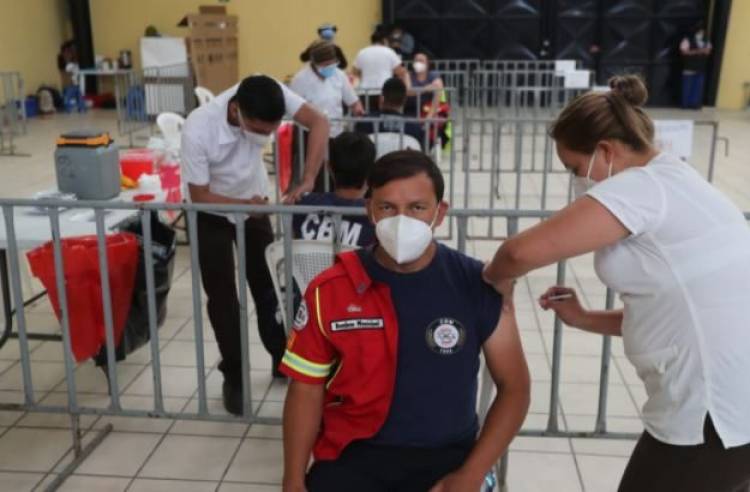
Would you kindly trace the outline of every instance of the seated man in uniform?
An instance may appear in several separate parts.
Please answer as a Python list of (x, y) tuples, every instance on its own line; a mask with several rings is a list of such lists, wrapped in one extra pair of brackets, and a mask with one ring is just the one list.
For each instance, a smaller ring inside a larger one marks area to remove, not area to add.
[(391, 133), (401, 133), (412, 136), (419, 144), (424, 151), (425, 135), (424, 126), (413, 120), (414, 116), (412, 114), (412, 121), (405, 121), (404, 109), (407, 99), (407, 87), (399, 77), (393, 77), (384, 82), (380, 103), (380, 111), (372, 111), (365, 115), (366, 118), (380, 118), (376, 128), (372, 121), (363, 121), (355, 123), (355, 131), (366, 134)]
[[(333, 177), (334, 191), (329, 193), (308, 193), (296, 204), (301, 205), (315, 205), (365, 208), (364, 196), (367, 188), (367, 179), (375, 161), (375, 146), (366, 135), (350, 132), (344, 132), (332, 140), (329, 150), (329, 169)], [(332, 217), (318, 213), (304, 215), (295, 215), (293, 219), (294, 238), (333, 241), (334, 225)], [(345, 246), (357, 247), (370, 246), (374, 241), (374, 228), (365, 215), (342, 216), (339, 233), (339, 243)]]
[[(482, 280), (482, 263), (433, 240), (433, 230), (443, 222), (449, 204), (443, 201), (444, 179), (434, 162), (422, 153), (409, 150), (390, 153), (377, 161), (368, 180), (368, 214), (376, 226), (377, 246), (340, 254), (335, 264), (311, 282), (299, 307), (280, 370), (291, 378), (284, 410), (284, 491), (335, 492), (339, 491), (478, 492), (487, 473), (502, 455), (521, 426), (529, 407), (529, 375), (512, 307), (512, 291), (504, 291), (502, 297)], [(480, 350), (484, 355), (492, 378), (498, 390), (480, 432), (476, 410), (477, 384)], [(315, 461), (308, 471), (311, 453)]]

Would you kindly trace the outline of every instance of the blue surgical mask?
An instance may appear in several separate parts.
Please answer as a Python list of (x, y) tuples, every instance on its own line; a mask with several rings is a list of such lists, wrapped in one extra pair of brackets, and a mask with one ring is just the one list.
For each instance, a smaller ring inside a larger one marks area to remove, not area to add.
[(332, 64), (334, 65), (330, 65), (323, 67), (317, 67), (317, 70), (320, 75), (325, 79), (327, 79), (335, 75), (338, 65), (336, 64)]
[(335, 36), (335, 32), (334, 30), (330, 28), (325, 28), (327, 29), (322, 29), (319, 33), (321, 38), (327, 41), (329, 41), (333, 40)]

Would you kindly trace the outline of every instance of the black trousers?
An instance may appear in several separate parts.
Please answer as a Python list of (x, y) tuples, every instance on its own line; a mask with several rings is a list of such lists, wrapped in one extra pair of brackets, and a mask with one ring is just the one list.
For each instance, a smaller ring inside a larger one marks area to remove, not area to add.
[[(239, 301), (235, 275), (234, 249), (236, 238), (236, 226), (224, 217), (205, 213), (197, 213), (197, 230), (201, 276), (207, 299), (208, 316), (214, 331), (222, 358), (219, 368), (230, 383), (237, 385), (241, 384), (241, 358)], [(277, 301), (265, 259), (265, 249), (274, 239), (269, 217), (248, 218), (245, 223), (245, 233), (246, 277), (256, 309), (259, 334), (265, 349), (271, 354), (274, 364), (280, 362), (285, 349), (286, 339), (283, 326), (276, 321)]]
[(708, 415), (704, 427), (705, 444), (692, 446), (677, 446), (664, 443), (645, 432), (639, 440), (627, 466), (619, 487), (619, 492), (665, 492), (669, 491), (690, 492), (747, 492), (750, 484), (750, 444), (740, 447), (728, 449), (724, 448)]
[(426, 492), (439, 480), (463, 464), (474, 444), (474, 440), (442, 448), (423, 448), (382, 446), (370, 444), (366, 442), (356, 442), (348, 446), (335, 461), (316, 461), (309, 471), (306, 480), (307, 492)]

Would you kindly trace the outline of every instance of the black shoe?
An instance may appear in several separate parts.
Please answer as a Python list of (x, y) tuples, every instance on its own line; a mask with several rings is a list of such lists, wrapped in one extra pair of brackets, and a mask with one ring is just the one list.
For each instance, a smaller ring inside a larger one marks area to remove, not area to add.
[(223, 402), (225, 408), (229, 413), (240, 417), (243, 413), (243, 394), (241, 385), (234, 385), (225, 379), (222, 386)]

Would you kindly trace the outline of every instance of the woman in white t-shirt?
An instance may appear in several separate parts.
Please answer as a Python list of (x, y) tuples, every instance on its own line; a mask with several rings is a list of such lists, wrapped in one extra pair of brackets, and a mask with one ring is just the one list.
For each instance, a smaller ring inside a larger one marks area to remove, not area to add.
[(485, 278), (499, 288), (532, 270), (593, 251), (596, 273), (605, 284), (620, 294), (625, 309), (606, 311), (583, 310), (572, 288), (552, 287), (539, 299), (542, 309), (552, 309), (565, 323), (597, 334), (623, 336), (625, 353), (645, 385), (648, 397), (642, 413), (646, 429), (636, 447), (620, 484), (620, 492), (697, 491), (733, 492), (750, 481), (750, 327), (750, 228), (739, 209), (688, 165), (672, 155), (658, 152), (653, 146), (653, 123), (641, 108), (648, 96), (644, 84), (636, 75), (612, 78), (609, 92), (584, 94), (568, 105), (551, 128), (560, 159), (573, 176), (577, 200), (542, 223), (504, 242), (485, 270)]
[[(345, 105), (352, 116), (362, 116), (365, 112), (347, 76), (338, 66), (338, 59), (335, 45), (329, 41), (317, 40), (311, 44), (308, 49), (310, 60), (294, 77), (291, 82), (290, 88), (330, 119), (339, 119), (343, 117), (343, 109)], [(331, 131), (330, 138), (333, 139), (343, 131), (343, 123), (334, 121), (331, 124)]]
[[(352, 116), (362, 116), (365, 111), (346, 74), (338, 68), (338, 58), (336, 47), (331, 41), (317, 40), (309, 46), (308, 50), (310, 61), (295, 75), (290, 84), (290, 88), (327, 117), (330, 121), (329, 143), (343, 131), (344, 123), (340, 120), (344, 115), (344, 105)], [(300, 147), (298, 140), (301, 136), (303, 142), (302, 149), (306, 149), (307, 131), (295, 131), (293, 135), (293, 162), (302, 162), (299, 155)], [(318, 192), (327, 191), (324, 177), (326, 173), (321, 168), (313, 191)], [(293, 175), (295, 182), (299, 171), (298, 166), (293, 166)]]

